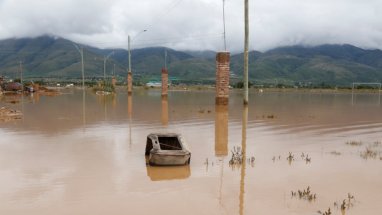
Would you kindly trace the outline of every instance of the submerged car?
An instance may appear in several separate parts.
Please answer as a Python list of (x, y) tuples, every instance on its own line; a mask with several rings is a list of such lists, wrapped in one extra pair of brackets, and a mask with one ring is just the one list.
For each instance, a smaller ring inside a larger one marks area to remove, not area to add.
[(185, 141), (180, 134), (172, 133), (152, 133), (147, 136), (145, 155), (148, 156), (148, 163), (151, 165), (167, 166), (178, 165), (189, 165), (191, 157), (191, 153)]

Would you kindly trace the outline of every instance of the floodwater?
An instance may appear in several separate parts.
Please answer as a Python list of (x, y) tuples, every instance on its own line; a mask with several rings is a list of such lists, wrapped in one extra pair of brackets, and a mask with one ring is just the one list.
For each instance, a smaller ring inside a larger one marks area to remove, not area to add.
[[(238, 214), (318, 214), (331, 208), (332, 214), (362, 215), (378, 215), (382, 213), (382, 112), (381, 100), (377, 94), (307, 93), (294, 92), (280, 93), (263, 93), (251, 92), (249, 108), (244, 108), (240, 91), (231, 91), (229, 106), (214, 106), (214, 91), (186, 91), (170, 92), (168, 99), (161, 99), (160, 91), (150, 90), (136, 90), (131, 98), (124, 90), (113, 96), (98, 96), (89, 91), (85, 95), (79, 90), (64, 90), (62, 95), (53, 97), (35, 95), (25, 96), (0, 97), (0, 105), (24, 111), (22, 120), (0, 123), (0, 214), (9, 215), (73, 215), (136, 214), (145, 215), (160, 214), (205, 215)], [(144, 154), (146, 136), (152, 132), (178, 132), (184, 136), (192, 152), (191, 165), (182, 167), (151, 167), (146, 165)], [(241, 164), (230, 166), (231, 151), (235, 147), (241, 147), (246, 159), (256, 157), (254, 162), (247, 161)], [(291, 191), (303, 190), (309, 186), (316, 199), (311, 201), (291, 195)], [(340, 205), (346, 198), (346, 209), (342, 211)], [(310, 163), (304, 160), (302, 153), (309, 155)], [(361, 141), (361, 145), (345, 143), (351, 141)], [(288, 161), (289, 151), (294, 155), (294, 160)], [(348, 205), (348, 193), (354, 196)]]

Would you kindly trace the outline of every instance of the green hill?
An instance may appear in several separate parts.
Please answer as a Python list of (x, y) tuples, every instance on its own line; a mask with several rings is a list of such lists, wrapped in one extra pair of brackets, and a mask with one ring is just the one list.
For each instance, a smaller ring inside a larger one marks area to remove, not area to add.
[[(382, 50), (366, 50), (350, 45), (323, 45), (314, 47), (293, 46), (287, 47), (280, 47), (263, 53), (255, 51), (249, 52), (249, 76), (251, 81), (257, 83), (282, 84), (309, 84), (318, 85), (322, 84), (329, 85), (348, 85), (354, 82), (382, 82)], [(73, 45), (73, 41), (47, 36), (42, 36), (35, 38), (9, 39), (0, 41), (0, 74), (13, 78), (19, 77), (19, 61), (23, 62), (23, 73), (26, 78), (36, 77), (81, 78), (80, 55)], [(164, 65), (164, 52), (167, 51), (167, 64), (171, 78), (190, 83), (214, 83), (215, 73), (215, 60), (213, 51), (178, 51), (163, 47), (153, 47), (149, 48), (132, 50), (132, 67), (135, 80), (147, 81), (153, 79), (159, 79), (161, 69)], [(120, 80), (124, 80), (127, 74), (128, 60), (128, 54), (126, 50), (120, 49), (100, 49), (84, 45), (85, 74), (87, 78), (103, 78), (104, 57), (114, 50), (114, 53), (106, 63), (106, 76), (111, 76), (115, 64), (115, 73)], [(232, 54), (231, 59), (232, 82), (241, 80), (243, 68), (243, 54)]]

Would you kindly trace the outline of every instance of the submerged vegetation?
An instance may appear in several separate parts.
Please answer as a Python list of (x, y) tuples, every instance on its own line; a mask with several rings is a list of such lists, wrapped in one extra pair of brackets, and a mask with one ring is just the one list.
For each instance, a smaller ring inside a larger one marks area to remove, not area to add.
[(234, 147), (232, 151), (231, 149), (231, 158), (229, 162), (229, 165), (232, 167), (239, 166), (245, 162), (249, 163), (249, 164), (253, 165), (255, 161), (255, 157), (253, 156), (250, 157), (245, 160), (244, 160), (245, 158), (244, 153), (241, 149), (241, 147)]
[[(344, 213), (345, 215), (345, 210), (348, 210), (354, 206), (356, 201), (355, 200), (355, 196), (350, 193), (348, 193), (347, 198), (343, 199), (339, 204), (336, 200), (333, 204), (334, 208), (341, 211), (343, 215)], [(326, 215), (331, 215), (332, 213), (330, 208), (330, 206), (328, 210), (323, 212), (319, 211), (318, 212), (319, 214)]]
[(374, 149), (373, 149), (370, 147), (366, 147), (366, 149), (360, 153), (360, 156), (365, 159), (371, 159), (369, 158), (375, 159), (377, 157), (378, 153), (378, 151)]
[[(367, 145), (364, 150), (360, 152), (360, 157), (367, 160), (368, 159), (378, 159), (382, 160), (381, 152), (378, 148), (382, 146), (382, 143), (379, 141), (375, 141), (374, 143), (370, 144)], [(363, 144), (363, 142), (359, 141), (349, 141), (345, 144), (352, 146), (362, 146)]]
[(349, 141), (345, 143), (348, 145), (353, 146), (360, 146), (364, 144), (360, 141)]
[(310, 187), (309, 185), (306, 189), (294, 191), (291, 191), (291, 196), (293, 197), (291, 198), (299, 196), (297, 197), (300, 199), (308, 200), (310, 202), (314, 201), (315, 199), (316, 201), (317, 195), (318, 194), (311, 192)]

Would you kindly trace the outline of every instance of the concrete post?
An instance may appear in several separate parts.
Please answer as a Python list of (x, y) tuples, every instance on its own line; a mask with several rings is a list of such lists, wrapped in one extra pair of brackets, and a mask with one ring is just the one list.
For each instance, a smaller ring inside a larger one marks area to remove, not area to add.
[(162, 73), (161, 71), (162, 77), (162, 97), (167, 97), (168, 93), (168, 70), (164, 68), (162, 68)]
[(216, 56), (216, 105), (227, 105), (229, 100), (229, 87), (230, 67), (230, 53), (228, 52), (218, 52)]
[(215, 155), (218, 156), (227, 156), (228, 154), (228, 105), (216, 105), (215, 108)]
[(132, 94), (132, 80), (133, 82), (132, 77), (132, 73), (130, 70), (128, 73), (127, 80), (128, 94)]

